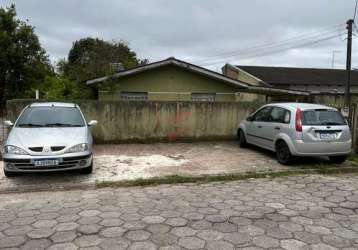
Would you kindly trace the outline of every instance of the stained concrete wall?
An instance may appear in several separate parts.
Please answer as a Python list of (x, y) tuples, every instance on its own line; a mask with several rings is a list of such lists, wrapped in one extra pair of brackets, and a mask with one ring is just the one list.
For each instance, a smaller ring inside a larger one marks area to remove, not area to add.
[[(97, 143), (116, 143), (132, 141), (144, 142), (159, 141), (182, 141), (231, 139), (235, 138), (238, 123), (245, 118), (252, 112), (262, 104), (257, 103), (243, 102), (221, 102), (213, 103), (183, 102), (142, 102), (134, 101), (130, 102), (122, 101), (75, 101), (81, 108), (86, 117), (87, 121), (94, 119), (98, 120), (98, 126), (92, 128), (94, 138)], [(7, 102), (7, 119), (14, 121), (23, 108), (34, 101), (30, 100), (12, 100)]]

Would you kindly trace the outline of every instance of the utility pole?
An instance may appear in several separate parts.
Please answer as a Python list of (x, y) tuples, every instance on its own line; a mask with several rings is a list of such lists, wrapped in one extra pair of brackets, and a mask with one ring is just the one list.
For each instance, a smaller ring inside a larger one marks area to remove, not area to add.
[(344, 100), (344, 104), (345, 108), (348, 108), (349, 112), (349, 121), (351, 117), (351, 111), (350, 107), (351, 99), (350, 91), (351, 77), (351, 64), (352, 44), (352, 30), (354, 21), (353, 19), (349, 19), (347, 22), (348, 37), (347, 42), (347, 59), (346, 63), (347, 79), (345, 91)]

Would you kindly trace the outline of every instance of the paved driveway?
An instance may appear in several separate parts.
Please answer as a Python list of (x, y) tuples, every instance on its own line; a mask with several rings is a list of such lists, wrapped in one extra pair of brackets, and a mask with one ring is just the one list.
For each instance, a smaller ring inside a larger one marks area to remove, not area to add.
[(358, 249), (358, 175), (343, 175), (335, 177), (319, 176), (315, 175), (278, 178), (271, 180), (253, 180), (197, 185), (164, 185), (155, 187), (135, 188), (106, 189), (87, 191), (46, 192), (19, 194), (0, 194), (0, 248), (43, 249), (74, 249), (91, 247), (87, 249), (213, 249), (218, 250), (235, 249), (311, 249), (316, 250), (347, 249)]
[[(96, 145), (94, 148), (95, 155), (94, 164), (95, 171), (92, 175), (82, 175), (73, 172), (68, 173), (25, 175), (10, 179), (5, 177), (0, 170), (0, 191), (19, 190), (43, 190), (90, 186), (94, 186), (96, 182), (131, 180), (141, 178), (160, 177), (170, 175), (175, 175), (194, 176), (212, 174), (218, 174), (241, 173), (249, 171), (253, 172), (258, 171), (291, 169), (300, 166), (310, 166), (322, 161), (302, 159), (300, 165), (296, 165), (289, 167), (278, 164), (273, 154), (266, 151), (255, 148), (243, 149), (239, 148), (235, 142), (208, 142), (204, 143), (180, 143), (168, 144), (164, 143), (154, 144), (133, 144), (111, 145)], [(0, 168), (2, 168), (2, 162), (0, 162)]]

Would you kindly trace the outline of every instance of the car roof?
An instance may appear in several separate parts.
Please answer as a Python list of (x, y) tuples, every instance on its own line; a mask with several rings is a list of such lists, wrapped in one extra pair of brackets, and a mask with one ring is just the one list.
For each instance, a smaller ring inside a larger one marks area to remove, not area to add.
[(30, 105), (28, 106), (33, 107), (76, 107), (76, 104), (72, 103), (56, 102), (39, 102), (37, 103), (33, 103)]
[(308, 109), (334, 109), (335, 111), (335, 108), (323, 105), (318, 104), (302, 103), (273, 103), (268, 105), (276, 105), (288, 107), (295, 108), (299, 108), (303, 110)]

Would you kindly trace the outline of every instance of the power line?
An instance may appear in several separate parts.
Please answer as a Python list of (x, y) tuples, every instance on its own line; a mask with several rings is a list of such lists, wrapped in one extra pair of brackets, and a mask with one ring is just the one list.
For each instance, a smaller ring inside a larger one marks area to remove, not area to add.
[(323, 31), (323, 30), (318, 32), (318, 31), (313, 32), (299, 35), (286, 39), (279, 41), (271, 43), (258, 45), (234, 51), (208, 56), (204, 59), (201, 59), (193, 61), (193, 63), (198, 63), (213, 60), (216, 58), (230, 57), (244, 53), (247, 53), (253, 51), (269, 49), (279, 46), (287, 45), (288, 44), (315, 38), (320, 37), (324, 35), (343, 30), (343, 25), (345, 24), (339, 24), (341, 25), (336, 25), (327, 30)]
[[(341, 36), (339, 35), (341, 34), (337, 35), (338, 34), (334, 35), (318, 39), (314, 41), (305, 42), (305, 43), (291, 46), (284, 48), (277, 49), (270, 51), (262, 52), (258, 53), (254, 53), (248, 54), (245, 56), (239, 58), (241, 59), (247, 59), (260, 57), (272, 54), (278, 53), (292, 49), (303, 47), (316, 44), (325, 41)], [(199, 65), (203, 66), (208, 66), (217, 64), (227, 62), (227, 59), (221, 59), (223, 60), (218, 60), (202, 64)]]

